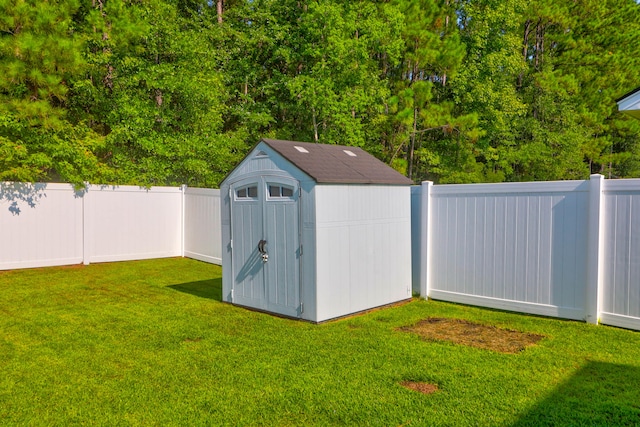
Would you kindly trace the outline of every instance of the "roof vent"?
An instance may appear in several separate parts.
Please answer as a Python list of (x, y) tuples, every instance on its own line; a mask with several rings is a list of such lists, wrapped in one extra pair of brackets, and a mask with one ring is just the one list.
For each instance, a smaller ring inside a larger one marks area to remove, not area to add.
[(268, 157), (267, 153), (261, 150), (254, 156), (257, 157)]
[(358, 156), (357, 155), (351, 151), (349, 150), (343, 150), (343, 152), (349, 156), (354, 157)]
[(309, 153), (309, 151), (304, 148), (300, 146), (294, 146), (294, 148), (298, 151), (302, 153)]

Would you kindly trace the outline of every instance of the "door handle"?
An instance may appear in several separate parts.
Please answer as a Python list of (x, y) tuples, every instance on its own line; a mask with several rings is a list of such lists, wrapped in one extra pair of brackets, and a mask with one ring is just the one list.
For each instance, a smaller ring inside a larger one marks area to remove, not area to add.
[(258, 250), (262, 256), (262, 260), (264, 264), (265, 263), (268, 261), (268, 255), (265, 249), (265, 244), (268, 242), (265, 240), (260, 240), (258, 244)]

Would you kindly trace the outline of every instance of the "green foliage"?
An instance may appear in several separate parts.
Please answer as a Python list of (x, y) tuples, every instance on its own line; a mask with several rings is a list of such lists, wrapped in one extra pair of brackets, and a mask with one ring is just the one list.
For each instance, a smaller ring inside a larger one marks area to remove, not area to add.
[(80, 55), (81, 39), (74, 30), (73, 16), (79, 9), (79, 3), (72, 1), (61, 1), (53, 4), (27, 1), (2, 1), (0, 5), (0, 146), (0, 180), (32, 181), (43, 180), (64, 180), (79, 184), (86, 180), (99, 179), (102, 169), (94, 153), (102, 144), (102, 140), (83, 123), (70, 121), (67, 112), (67, 100), (70, 81), (83, 71), (84, 63)]
[[(184, 18), (176, 5), (159, 1), (151, 1), (136, 8), (130, 5), (125, 8), (119, 2), (109, 3), (101, 10), (92, 12), (103, 25), (102, 30), (94, 31), (88, 56), (91, 60), (92, 74), (76, 86), (78, 96), (73, 110), (79, 117), (86, 111), (91, 115), (94, 129), (105, 134), (106, 143), (100, 153), (114, 170), (114, 179), (121, 183), (136, 183), (148, 185), (177, 185), (184, 183), (189, 185), (216, 186), (225, 174), (229, 164), (237, 160), (237, 137), (221, 132), (227, 96), (220, 73), (215, 69), (216, 53), (210, 44), (214, 41), (211, 29), (204, 24), (194, 23), (190, 16)], [(111, 22), (120, 22), (119, 28)]]
[(288, 0), (117, 0), (90, 2), (63, 0), (52, 3), (36, 3), (30, 0), (0, 0), (0, 180), (64, 180), (79, 184), (85, 181), (125, 184), (215, 186), (261, 136), (361, 146), (417, 181), (427, 179), (439, 182), (483, 182), (586, 178), (592, 172), (614, 177), (640, 177), (640, 125), (617, 112), (616, 98), (637, 86), (640, 63), (640, 9), (634, 0), (595, 1), (453, 0), (332, 1)]
[[(484, 169), (484, 180), (491, 180), (489, 174), (498, 174), (508, 181), (566, 179), (585, 179), (590, 173), (605, 172), (605, 166), (613, 167), (615, 163), (625, 164), (637, 148), (628, 147), (627, 155), (611, 146), (616, 126), (638, 128), (617, 113), (614, 98), (636, 85), (634, 73), (638, 52), (630, 53), (623, 64), (613, 52), (619, 52), (622, 46), (637, 46), (637, 24), (640, 19), (640, 13), (635, 3), (623, 0), (614, 5), (600, 2), (541, 2), (531, 3), (512, 0), (507, 2), (477, 1), (464, 4), (461, 31), (468, 50), (467, 65), (454, 85), (454, 96), (463, 111), (478, 112), (484, 133), (479, 142), (476, 159)], [(632, 174), (619, 174), (614, 172), (614, 176), (636, 176)]]

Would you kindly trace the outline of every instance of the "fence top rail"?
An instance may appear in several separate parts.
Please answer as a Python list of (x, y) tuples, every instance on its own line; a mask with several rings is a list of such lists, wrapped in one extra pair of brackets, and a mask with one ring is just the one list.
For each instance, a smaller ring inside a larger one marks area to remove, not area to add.
[(75, 191), (73, 185), (68, 183), (43, 183), (39, 182), (35, 183), (21, 182), (14, 182), (0, 181), (0, 191), (14, 191), (19, 190), (42, 191), (46, 190), (57, 191), (63, 190), (64, 191)]
[(196, 188), (187, 187), (185, 191), (185, 194), (190, 195), (188, 194), (197, 195), (218, 196), (220, 195), (220, 190), (218, 189)]
[(640, 179), (621, 179), (619, 180), (606, 180), (603, 191), (606, 193), (611, 192), (627, 191), (638, 192), (640, 193)]
[(142, 186), (124, 185), (108, 185), (92, 184), (88, 186), (88, 192), (103, 191), (107, 192), (112, 191), (122, 192), (143, 193), (181, 193), (181, 187), (176, 187), (154, 186), (147, 188)]
[(50, 191), (67, 191), (79, 193), (81, 195), (87, 191), (107, 191), (130, 192), (174, 193), (179, 193), (183, 190), (179, 187), (157, 186), (147, 187), (131, 185), (88, 184), (85, 188), (81, 187), (76, 190), (72, 184), (68, 183), (45, 183), (7, 182), (0, 182), (0, 192), (19, 192), (23, 193), (28, 192), (32, 193)]
[(589, 192), (589, 180), (572, 180), (570, 181), (530, 182), (511, 183), (471, 184), (456, 184), (434, 185), (431, 189), (431, 194), (436, 195), (466, 195), (477, 196), (495, 194), (510, 194), (521, 193), (525, 194), (536, 193), (553, 193), (576, 192)]

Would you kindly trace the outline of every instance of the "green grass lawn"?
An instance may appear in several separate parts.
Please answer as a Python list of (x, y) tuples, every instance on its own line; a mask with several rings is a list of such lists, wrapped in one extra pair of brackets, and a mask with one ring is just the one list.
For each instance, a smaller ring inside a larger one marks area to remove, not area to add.
[[(0, 272), (0, 425), (180, 425), (233, 425), (296, 426), (364, 425), (387, 426), (481, 425), (640, 425), (640, 333), (621, 329), (502, 312), (424, 300), (320, 325), (274, 317), (221, 303), (221, 268), (189, 259), (164, 259), (147, 261)], [(426, 317), (457, 318), (546, 336), (537, 345), (517, 354), (505, 354), (444, 342), (425, 341), (416, 335), (398, 330)], [(426, 395), (400, 386), (404, 380), (423, 381), (438, 385), (439, 391)]]

